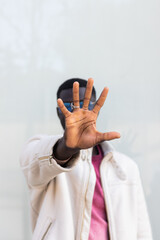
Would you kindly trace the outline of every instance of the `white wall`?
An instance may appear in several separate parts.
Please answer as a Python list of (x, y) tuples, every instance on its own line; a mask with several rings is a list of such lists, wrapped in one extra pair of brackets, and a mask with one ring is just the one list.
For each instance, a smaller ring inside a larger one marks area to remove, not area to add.
[(116, 148), (134, 158), (140, 169), (153, 230), (154, 240), (160, 240), (159, 224), (160, 220), (159, 206), (160, 198), (159, 184), (160, 180), (160, 149), (159, 145), (160, 135), (160, 81), (160, 2), (156, 0), (101, 0), (97, 1), (93, 0), (78, 1), (74, 0), (48, 0), (44, 1), (30, 0), (26, 1), (22, 0), (0, 0), (0, 104), (0, 228), (0, 239), (7, 240), (30, 240), (30, 230), (28, 200), (28, 191), (19, 166), (19, 153), (24, 142), (31, 136), (37, 133), (55, 134), (62, 131), (59, 124), (55, 109), (56, 105), (56, 90), (60, 83), (68, 78), (75, 77), (87, 78), (91, 76), (95, 79), (95, 86), (99, 95), (106, 84), (111, 90), (99, 117), (98, 124), (98, 129), (102, 131), (115, 130), (121, 132), (122, 138), (113, 142)]

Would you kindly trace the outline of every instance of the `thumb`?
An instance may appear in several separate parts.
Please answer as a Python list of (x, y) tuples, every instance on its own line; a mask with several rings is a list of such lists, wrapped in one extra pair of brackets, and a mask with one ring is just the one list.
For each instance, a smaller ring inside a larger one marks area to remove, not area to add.
[(97, 136), (96, 137), (97, 143), (104, 142), (102, 141), (107, 141), (115, 139), (120, 138), (120, 133), (116, 132), (107, 132), (105, 133), (97, 132)]

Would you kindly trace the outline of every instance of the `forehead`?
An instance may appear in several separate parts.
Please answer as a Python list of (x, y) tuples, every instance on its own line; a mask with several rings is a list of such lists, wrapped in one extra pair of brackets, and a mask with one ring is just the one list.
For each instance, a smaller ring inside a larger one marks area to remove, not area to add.
[[(73, 100), (73, 93), (72, 88), (68, 88), (70, 89), (65, 89), (60, 92), (60, 98), (65, 102), (72, 102)], [(84, 87), (80, 87), (79, 90), (79, 99), (81, 100), (85, 99), (84, 98), (86, 88)], [(94, 101), (95, 101), (95, 98), (92, 94), (91, 100)]]

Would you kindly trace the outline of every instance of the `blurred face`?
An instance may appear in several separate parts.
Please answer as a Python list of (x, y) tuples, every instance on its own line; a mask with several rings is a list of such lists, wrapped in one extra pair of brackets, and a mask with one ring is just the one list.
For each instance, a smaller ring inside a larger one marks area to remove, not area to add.
[[(72, 89), (65, 89), (60, 92), (60, 96), (59, 96), (63, 101), (67, 109), (72, 112), (73, 110), (72, 106), (73, 100), (73, 94)], [(85, 93), (86, 88), (84, 87), (80, 87), (79, 89), (79, 93), (80, 107), (84, 106), (83, 105), (83, 101)], [(65, 118), (64, 116), (58, 107), (57, 108), (57, 113), (60, 120), (61, 124), (63, 128), (64, 130), (65, 128)], [(95, 102), (96, 100), (95, 96), (92, 93), (92, 96), (90, 100), (91, 102)], [(92, 110), (94, 106), (94, 104), (90, 104), (89, 106), (89, 110)]]

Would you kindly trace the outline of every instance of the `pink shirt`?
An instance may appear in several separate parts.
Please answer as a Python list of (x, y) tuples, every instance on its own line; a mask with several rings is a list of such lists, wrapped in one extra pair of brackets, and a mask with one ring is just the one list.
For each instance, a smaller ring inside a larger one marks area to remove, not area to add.
[(90, 231), (88, 240), (109, 240), (108, 222), (107, 221), (106, 211), (104, 199), (103, 190), (101, 185), (100, 174), (99, 170), (101, 161), (102, 161), (103, 155), (103, 153), (101, 148), (99, 145), (97, 146), (99, 153), (100, 154), (92, 156), (92, 163), (94, 167), (96, 175), (96, 182), (93, 199), (92, 205), (91, 220)]

